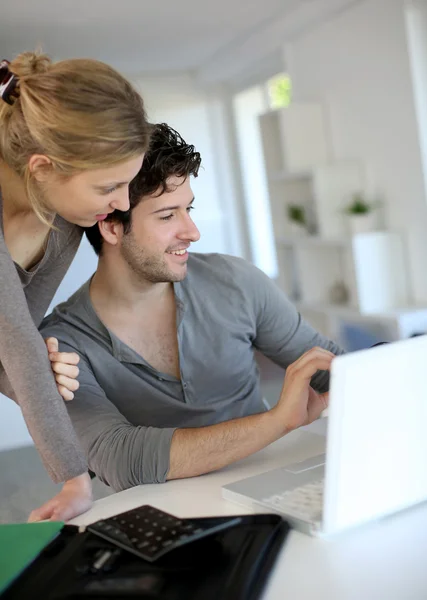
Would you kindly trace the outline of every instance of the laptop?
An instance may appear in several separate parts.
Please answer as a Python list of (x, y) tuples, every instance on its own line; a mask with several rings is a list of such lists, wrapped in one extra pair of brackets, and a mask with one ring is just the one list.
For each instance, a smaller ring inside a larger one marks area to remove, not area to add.
[(368, 522), (379, 519), (427, 500), (427, 335), (356, 352), (338, 357), (332, 362), (326, 453), (226, 485), (222, 489), (222, 497), (257, 510), (270, 510), (281, 514), (296, 528), (311, 535), (329, 536)]

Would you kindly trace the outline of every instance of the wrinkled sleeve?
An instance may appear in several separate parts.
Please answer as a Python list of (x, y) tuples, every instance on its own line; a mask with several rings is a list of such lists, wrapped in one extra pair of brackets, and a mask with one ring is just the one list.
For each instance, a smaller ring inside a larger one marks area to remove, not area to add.
[(1, 391), (13, 397), (19, 405), (30, 433), (45, 467), (55, 482), (62, 482), (81, 474), (87, 470), (87, 465), (85, 460), (62, 398), (58, 392), (44, 342), (36, 327), (28, 307), (26, 298), (14, 264), (8, 252), (0, 231), (0, 377)]

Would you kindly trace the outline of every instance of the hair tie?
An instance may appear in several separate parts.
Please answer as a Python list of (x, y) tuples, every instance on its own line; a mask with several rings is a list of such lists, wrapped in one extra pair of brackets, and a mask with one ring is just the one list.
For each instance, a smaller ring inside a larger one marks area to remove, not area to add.
[(18, 77), (9, 70), (9, 61), (3, 59), (0, 63), (0, 96), (7, 104), (12, 105), (16, 99), (19, 95), (17, 88), (18, 81)]

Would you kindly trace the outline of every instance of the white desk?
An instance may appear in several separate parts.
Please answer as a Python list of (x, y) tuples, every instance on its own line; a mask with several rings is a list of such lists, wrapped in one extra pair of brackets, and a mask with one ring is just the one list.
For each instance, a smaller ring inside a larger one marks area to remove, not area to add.
[[(330, 540), (315, 539), (295, 531), (291, 532), (279, 556), (262, 600), (427, 600), (427, 503), (417, 507), (376, 523), (352, 531)], [(325, 440), (324, 435), (325, 423), (317, 422), (304, 431), (296, 431), (256, 454), (215, 473), (191, 479), (170, 481), (165, 484), (139, 486), (97, 501), (91, 510), (70, 522), (74, 524), (88, 524), (146, 503), (181, 517), (220, 515), (247, 514), (249, 510), (224, 500), (221, 495), (221, 485), (298, 460), (303, 460), (324, 450)]]

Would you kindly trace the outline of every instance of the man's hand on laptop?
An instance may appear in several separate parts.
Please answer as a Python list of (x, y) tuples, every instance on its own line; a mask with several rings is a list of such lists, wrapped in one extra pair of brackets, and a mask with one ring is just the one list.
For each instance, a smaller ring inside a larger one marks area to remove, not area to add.
[(277, 405), (272, 409), (284, 425), (286, 432), (291, 431), (301, 426), (309, 424), (318, 418), (328, 405), (329, 393), (319, 394), (310, 385), (311, 379), (318, 370), (329, 370), (335, 355), (328, 351), (319, 347), (314, 347), (304, 354), (287, 368), (281, 395)]
[(59, 348), (58, 339), (51, 337), (45, 340), (56, 382), (58, 391), (64, 400), (68, 401), (74, 399), (74, 393), (79, 387), (79, 383), (77, 379), (79, 372), (77, 365), (80, 359), (79, 354), (72, 352), (59, 352)]

